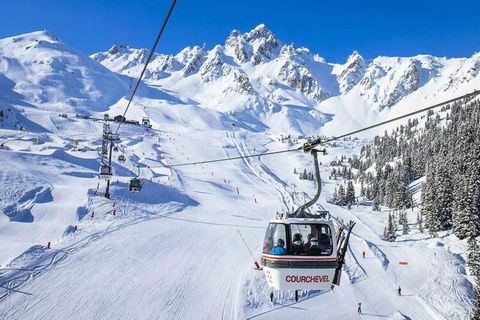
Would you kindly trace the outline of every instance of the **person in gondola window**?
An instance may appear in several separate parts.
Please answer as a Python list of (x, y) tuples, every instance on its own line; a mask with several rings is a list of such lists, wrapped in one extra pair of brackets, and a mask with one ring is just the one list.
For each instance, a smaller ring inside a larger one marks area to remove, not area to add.
[(298, 233), (295, 233), (293, 239), (291, 246), (292, 244), (292, 251), (294, 255), (303, 254), (305, 253), (305, 246), (304, 242), (302, 238), (302, 234)]
[(274, 255), (285, 255), (286, 253), (285, 246), (285, 241), (281, 238), (277, 240), (277, 244), (270, 250), (269, 254)]
[(273, 239), (272, 237), (268, 237), (265, 241), (263, 247), (263, 253), (264, 253), (268, 254), (272, 248), (273, 246)]
[(319, 243), (320, 251), (323, 253), (325, 253), (329, 251), (330, 249), (329, 241), (329, 237), (325, 234), (321, 234), (320, 237), (320, 245)]

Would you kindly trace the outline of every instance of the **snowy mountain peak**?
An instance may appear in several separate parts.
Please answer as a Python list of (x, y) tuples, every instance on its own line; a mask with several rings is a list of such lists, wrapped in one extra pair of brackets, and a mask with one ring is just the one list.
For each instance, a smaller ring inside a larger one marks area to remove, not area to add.
[(295, 57), (299, 54), (297, 54), (297, 49), (294, 44), (289, 44), (291, 45), (283, 45), (280, 50), (280, 57), (287, 59), (290, 59)]
[(364, 75), (367, 67), (367, 63), (363, 57), (355, 50), (348, 58), (346, 63), (341, 67), (340, 72), (338, 77), (340, 92), (344, 94), (351, 90), (355, 86), (358, 84)]
[[(104, 110), (125, 93), (125, 85), (117, 75), (88, 57), (67, 46), (49, 31), (38, 31), (0, 40), (0, 73), (5, 81), (0, 84), (1, 100), (6, 97), (9, 102), (11, 98), (22, 99), (22, 103), (34, 108), (40, 107), (50, 110), (57, 110), (63, 112), (77, 112), (88, 113), (94, 110)], [(8, 86), (2, 85), (7, 82)]]
[(264, 24), (259, 24), (259, 25), (255, 27), (255, 28), (244, 34), (245, 40), (250, 41), (248, 42), (253, 41), (261, 39), (267, 39), (271, 38), (276, 39), (276, 38), (272, 31)]
[(120, 44), (114, 44), (107, 52), (108, 54), (113, 55), (120, 53), (124, 53), (129, 52), (129, 51), (131, 48), (129, 46)]
[(253, 49), (253, 54), (251, 60), (256, 65), (269, 61), (278, 55), (279, 51), (278, 49), (281, 45), (280, 41), (276, 37), (264, 24), (257, 25), (257, 27), (243, 35), (244, 40), (250, 44)]
[(236, 92), (242, 94), (253, 94), (254, 90), (245, 72), (240, 69), (225, 62), (226, 57), (225, 54), (225, 50), (221, 45), (217, 45), (208, 53), (208, 57), (202, 65), (199, 72), (202, 80), (206, 83), (213, 82), (222, 79), (222, 84), (224, 87), (223, 93)]
[(247, 62), (250, 58), (252, 54), (252, 49), (250, 44), (245, 41), (243, 37), (238, 30), (233, 30), (230, 34), (225, 43), (226, 53), (234, 57), (239, 63), (243, 63)]
[[(303, 105), (314, 108), (329, 98), (340, 96), (340, 105), (361, 105), (376, 112), (393, 107), (424, 86), (425, 93), (436, 92), (456, 91), (467, 85), (471, 87), (480, 81), (480, 53), (466, 59), (451, 59), (422, 55), (411, 57), (388, 57), (382, 56), (372, 59), (365, 59), (357, 50), (351, 53), (344, 64), (334, 64), (328, 62), (318, 54), (310, 52), (308, 48), (282, 43), (268, 27), (261, 24), (245, 33), (235, 29), (230, 32), (223, 45), (218, 45), (209, 51), (205, 46), (187, 47), (175, 55), (154, 54), (145, 76), (145, 81), (156, 81), (159, 85), (189, 96), (190, 98), (224, 110), (226, 100), (232, 109), (246, 108), (253, 111), (261, 100), (267, 110), (279, 110), (287, 104), (294, 105)], [(127, 46), (115, 45), (109, 51), (92, 55), (94, 59), (113, 71), (132, 76), (138, 76), (148, 51), (144, 49), (134, 49)], [(248, 103), (238, 97), (238, 93), (255, 96)], [(192, 94), (191, 88), (195, 88), (196, 94)]]
[(180, 63), (184, 64), (182, 71), (182, 76), (187, 77), (197, 72), (204, 61), (206, 57), (208, 51), (203, 47), (195, 46), (193, 47), (188, 47), (184, 49), (178, 54), (176, 56)]
[(364, 60), (364, 59), (361, 55), (357, 50), (354, 50), (349, 56), (347, 59), (347, 63), (351, 63), (360, 60)]
[(31, 32), (8, 38), (6, 39), (10, 39), (14, 42), (21, 41), (21, 40), (28, 41), (41, 41), (58, 42), (60, 41), (58, 37), (57, 37), (50, 31), (46, 29), (44, 30)]

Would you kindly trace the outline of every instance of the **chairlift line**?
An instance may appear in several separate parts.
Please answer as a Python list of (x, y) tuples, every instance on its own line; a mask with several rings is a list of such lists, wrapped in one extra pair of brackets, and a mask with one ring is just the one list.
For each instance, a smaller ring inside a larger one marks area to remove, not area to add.
[[(151, 59), (160, 39), (172, 13), (177, 0), (172, 0), (172, 1), (166, 16), (152, 47), (150, 51), (144, 66), (133, 90), (123, 114), (123, 119), (124, 119), (138, 88), (144, 75), (148, 65), (150, 63)], [(121, 125), (124, 121), (120, 121), (115, 132), (117, 134)]]

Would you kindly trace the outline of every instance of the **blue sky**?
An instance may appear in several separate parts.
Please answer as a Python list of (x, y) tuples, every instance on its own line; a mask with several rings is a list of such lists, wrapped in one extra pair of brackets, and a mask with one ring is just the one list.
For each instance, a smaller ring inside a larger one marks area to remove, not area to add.
[[(271, 0), (213, 1), (178, 0), (174, 13), (157, 50), (164, 53), (175, 53), (186, 46), (205, 42), (209, 48), (223, 42), (233, 28), (246, 32), (263, 22), (284, 42), (307, 47), (332, 62), (343, 62), (353, 50), (357, 50), (368, 59), (379, 55), (406, 56), (427, 53), (439, 56), (457, 57), (469, 56), (480, 49), (480, 2), (463, 0), (449, 1), (426, 1), (422, 0), (390, 1), (386, 0), (376, 1)], [(0, 38), (47, 28), (69, 45), (87, 54), (106, 50), (114, 43), (128, 44), (135, 47), (151, 47), (171, 0), (5, 0), (0, 11)]]

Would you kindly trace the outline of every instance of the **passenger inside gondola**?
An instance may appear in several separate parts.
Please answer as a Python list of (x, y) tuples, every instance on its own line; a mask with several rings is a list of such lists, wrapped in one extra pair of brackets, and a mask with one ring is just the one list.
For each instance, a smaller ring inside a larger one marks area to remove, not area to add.
[(320, 237), (319, 247), (321, 254), (330, 254), (331, 250), (331, 248), (329, 238), (326, 234), (321, 234)]
[(285, 242), (283, 239), (278, 239), (276, 245), (270, 250), (269, 254), (274, 255), (286, 255)]
[[(290, 254), (295, 255), (320, 256), (330, 255), (332, 252), (332, 234), (330, 228), (324, 224), (290, 224), (292, 238), (290, 242)], [(306, 243), (302, 240), (306, 238)]]
[(303, 238), (302, 234), (300, 233), (295, 233), (291, 244), (292, 250), (292, 254), (295, 255), (303, 255), (305, 252), (305, 244), (302, 238)]
[(263, 249), (263, 253), (269, 253), (273, 246), (273, 238), (271, 236), (267, 236), (264, 242)]
[(286, 240), (286, 229), (284, 224), (270, 224), (267, 230), (263, 247), (263, 254), (283, 255), (287, 254)]
[(319, 255), (321, 254), (321, 250), (319, 244), (317, 236), (309, 235), (309, 241), (307, 242), (306, 249), (307, 255), (312, 255), (314, 256)]

